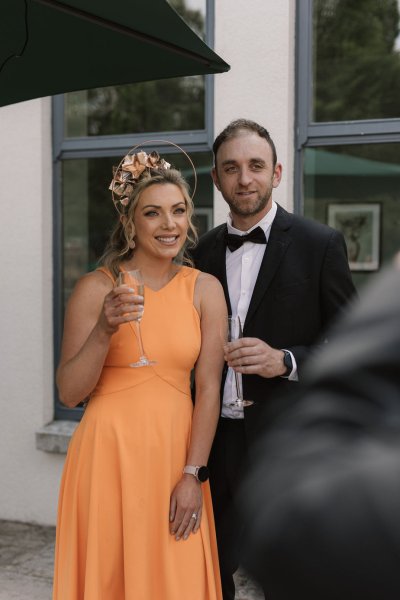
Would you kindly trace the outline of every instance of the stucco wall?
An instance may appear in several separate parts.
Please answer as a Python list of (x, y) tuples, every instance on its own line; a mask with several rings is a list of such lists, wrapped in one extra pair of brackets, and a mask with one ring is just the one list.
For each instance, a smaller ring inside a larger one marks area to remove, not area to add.
[[(278, 160), (283, 164), (283, 177), (280, 186), (274, 191), (273, 198), (288, 210), (293, 210), (294, 126), (294, 88), (295, 0), (253, 0), (249, 2), (242, 0), (216, 0), (215, 5), (215, 51), (231, 65), (230, 72), (215, 77), (215, 104), (214, 131), (216, 136), (231, 120), (242, 117), (255, 120), (267, 128), (277, 147)], [(226, 220), (227, 206), (219, 192), (215, 191), (214, 202), (214, 223), (218, 224)]]
[(1, 409), (0, 432), (0, 518), (54, 524), (60, 469), (64, 457), (45, 453), (35, 449), (35, 431), (53, 417), (52, 271), (52, 211), (51, 108), (49, 98), (22, 103), (0, 109), (0, 275), (1, 284), (0, 305), (1, 358), (0, 363), (0, 399)]

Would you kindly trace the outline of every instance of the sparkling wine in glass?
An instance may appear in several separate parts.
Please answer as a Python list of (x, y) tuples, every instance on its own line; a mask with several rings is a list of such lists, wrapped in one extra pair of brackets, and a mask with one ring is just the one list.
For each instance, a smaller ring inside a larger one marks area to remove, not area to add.
[[(229, 342), (239, 339), (243, 337), (243, 333), (241, 321), (239, 316), (235, 317), (229, 316), (226, 319), (226, 326), (225, 328), (226, 332), (225, 336), (225, 340)], [(236, 407), (241, 408), (252, 405), (254, 401), (250, 400), (246, 400), (243, 398), (242, 381), (242, 377), (241, 373), (234, 372), (235, 384), (236, 398), (232, 399), (231, 405)]]
[[(118, 285), (126, 285), (133, 290), (134, 295), (140, 295), (144, 298), (144, 281), (140, 270), (131, 270), (129, 271), (121, 271), (118, 278)], [(140, 323), (144, 312), (138, 314), (135, 320), (140, 356), (138, 361), (129, 365), (129, 366), (134, 368), (154, 365), (157, 362), (148, 359), (144, 350), (141, 334)]]

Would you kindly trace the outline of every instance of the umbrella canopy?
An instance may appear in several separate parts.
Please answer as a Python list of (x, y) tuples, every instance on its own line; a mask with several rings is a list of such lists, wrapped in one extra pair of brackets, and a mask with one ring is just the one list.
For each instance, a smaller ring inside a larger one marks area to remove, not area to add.
[(166, 0), (2, 0), (0, 7), (0, 106), (44, 96), (84, 89), (198, 74), (226, 72), (230, 67), (203, 42), (186, 24)]

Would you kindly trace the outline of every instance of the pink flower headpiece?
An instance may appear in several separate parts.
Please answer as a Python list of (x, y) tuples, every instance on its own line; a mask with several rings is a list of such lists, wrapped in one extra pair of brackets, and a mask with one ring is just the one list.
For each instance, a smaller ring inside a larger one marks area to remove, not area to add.
[(113, 194), (114, 204), (119, 202), (123, 207), (127, 206), (131, 197), (134, 187), (138, 182), (143, 172), (155, 169), (162, 169), (164, 170), (172, 168), (170, 164), (160, 157), (158, 153), (154, 151), (149, 154), (143, 151), (126, 155), (119, 167), (113, 167), (113, 178), (109, 187)]

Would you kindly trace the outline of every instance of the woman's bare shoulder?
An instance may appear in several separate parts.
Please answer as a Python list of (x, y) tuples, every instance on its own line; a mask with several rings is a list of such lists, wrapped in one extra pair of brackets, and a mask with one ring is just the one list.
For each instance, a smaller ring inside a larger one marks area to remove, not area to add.
[(95, 270), (84, 275), (77, 281), (71, 298), (83, 300), (84, 298), (103, 297), (113, 288), (113, 282), (108, 274), (101, 270)]
[(196, 280), (195, 295), (195, 305), (200, 317), (213, 313), (216, 315), (221, 314), (226, 312), (226, 303), (222, 285), (216, 277), (210, 274), (204, 272), (200, 272)]
[(196, 283), (199, 288), (203, 289), (208, 291), (215, 290), (223, 291), (222, 285), (218, 279), (214, 276), (208, 273), (200, 271), (198, 275)]

